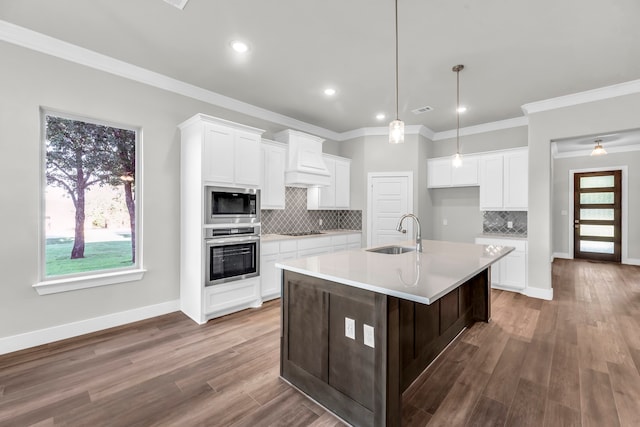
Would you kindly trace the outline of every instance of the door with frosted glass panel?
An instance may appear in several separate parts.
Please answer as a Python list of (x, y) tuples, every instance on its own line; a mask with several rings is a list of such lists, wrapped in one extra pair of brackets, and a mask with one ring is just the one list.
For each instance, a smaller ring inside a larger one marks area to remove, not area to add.
[(595, 260), (617, 262), (621, 262), (621, 170), (613, 171), (582, 173), (575, 173), (574, 178), (574, 258), (590, 259)]

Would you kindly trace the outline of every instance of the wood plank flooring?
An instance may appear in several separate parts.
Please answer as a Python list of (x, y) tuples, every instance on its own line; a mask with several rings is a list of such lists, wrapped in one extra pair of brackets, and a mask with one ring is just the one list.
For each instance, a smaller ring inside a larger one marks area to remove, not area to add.
[[(279, 379), (279, 300), (255, 309), (241, 312), (198, 326), (179, 312), (31, 349), (0, 356), (0, 426), (336, 426), (342, 423)], [(465, 331), (404, 394), (404, 426), (640, 426), (640, 267), (562, 260), (553, 264), (554, 301), (542, 301), (495, 289), (492, 293), (492, 323), (478, 323)]]

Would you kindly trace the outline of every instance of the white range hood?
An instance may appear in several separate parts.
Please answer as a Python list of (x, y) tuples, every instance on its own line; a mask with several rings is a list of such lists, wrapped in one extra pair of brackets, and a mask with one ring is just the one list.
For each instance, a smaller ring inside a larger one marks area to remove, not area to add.
[(294, 187), (304, 187), (302, 188), (328, 186), (330, 183), (330, 175), (323, 160), (322, 151), (322, 145), (324, 140), (318, 137), (294, 130), (285, 130), (274, 135), (276, 141), (288, 144), (285, 172), (285, 186)]

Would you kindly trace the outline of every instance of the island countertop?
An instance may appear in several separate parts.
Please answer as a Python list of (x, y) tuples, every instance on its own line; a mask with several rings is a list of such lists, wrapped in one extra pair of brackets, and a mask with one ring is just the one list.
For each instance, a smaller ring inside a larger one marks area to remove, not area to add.
[[(482, 245), (441, 241), (423, 240), (423, 252), (414, 251), (401, 254), (383, 254), (361, 249), (325, 254), (276, 263), (276, 267), (294, 272), (420, 303), (427, 304), (437, 300), (469, 279), (510, 253), (515, 248), (506, 246)], [(405, 241), (393, 245), (415, 248), (415, 241)]]

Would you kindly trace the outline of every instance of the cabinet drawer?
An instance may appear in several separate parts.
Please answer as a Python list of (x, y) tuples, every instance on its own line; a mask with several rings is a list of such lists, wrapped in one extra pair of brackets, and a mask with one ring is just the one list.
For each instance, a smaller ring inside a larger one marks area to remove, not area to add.
[(360, 244), (361, 242), (361, 234), (359, 233), (355, 234), (351, 234), (347, 235), (347, 241), (350, 245), (352, 243), (356, 243)]
[(298, 244), (297, 240), (282, 240), (284, 241), (280, 241), (279, 252), (294, 252), (297, 250)]
[(346, 245), (348, 240), (347, 237), (347, 235), (334, 235), (336, 236), (331, 236), (331, 243), (333, 246), (342, 245)]
[(298, 242), (298, 250), (300, 251), (310, 249), (327, 247), (331, 247), (331, 236), (324, 236), (322, 237), (315, 237), (300, 239)]
[(272, 255), (276, 254), (280, 251), (280, 247), (279, 242), (261, 242), (260, 248), (261, 250), (261, 255)]
[(329, 253), (332, 251), (332, 247), (328, 246), (330, 247), (313, 248), (309, 249), (301, 250), (298, 251), (298, 257), (303, 258), (301, 257), (305, 257), (317, 255)]
[(204, 297), (204, 309), (206, 314), (214, 313), (252, 302), (259, 297), (259, 278), (244, 280), (231, 282), (219, 285), (209, 286), (205, 288)]
[(486, 238), (476, 238), (475, 243), (477, 244), (514, 247), (516, 251), (526, 252), (527, 248), (527, 241), (525, 240), (508, 239), (492, 238)]

